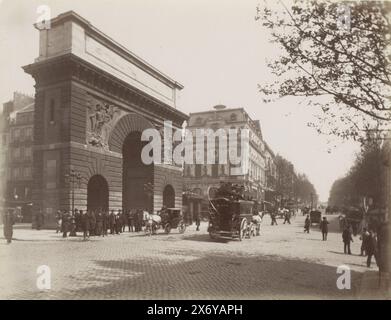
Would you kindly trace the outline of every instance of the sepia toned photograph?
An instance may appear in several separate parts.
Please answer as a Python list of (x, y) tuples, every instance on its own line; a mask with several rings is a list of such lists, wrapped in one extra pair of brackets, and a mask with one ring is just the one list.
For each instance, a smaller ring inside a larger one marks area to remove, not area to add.
[[(45, 0), (0, 0), (0, 300), (147, 300), (144, 316), (245, 315), (241, 300), (389, 300), (391, 296), (390, 262), (391, 186), (391, 1), (277, 0)], [(204, 301), (188, 308), (163, 301)]]

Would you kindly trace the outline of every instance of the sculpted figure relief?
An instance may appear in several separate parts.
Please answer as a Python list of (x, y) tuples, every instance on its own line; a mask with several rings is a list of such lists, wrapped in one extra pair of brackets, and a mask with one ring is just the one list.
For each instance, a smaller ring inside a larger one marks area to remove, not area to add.
[(92, 97), (90, 97), (87, 113), (87, 144), (94, 146), (103, 148), (108, 149), (108, 142), (109, 134), (112, 128), (112, 125), (119, 116), (120, 114), (118, 107), (109, 104)]

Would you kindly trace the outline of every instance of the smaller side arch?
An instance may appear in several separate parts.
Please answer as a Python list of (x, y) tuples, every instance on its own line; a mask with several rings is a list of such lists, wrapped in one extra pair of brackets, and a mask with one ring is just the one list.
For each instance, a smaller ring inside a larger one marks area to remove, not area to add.
[(91, 176), (87, 184), (87, 210), (92, 211), (100, 209), (106, 211), (109, 209), (109, 186), (107, 181), (102, 175), (96, 174)]
[(167, 184), (163, 189), (163, 206), (170, 208), (175, 207), (175, 191), (174, 187), (170, 184)]

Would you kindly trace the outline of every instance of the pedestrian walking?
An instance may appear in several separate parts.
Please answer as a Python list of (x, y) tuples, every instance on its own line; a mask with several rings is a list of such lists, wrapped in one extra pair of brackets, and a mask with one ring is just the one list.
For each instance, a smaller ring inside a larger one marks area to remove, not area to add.
[(115, 217), (114, 210), (112, 210), (110, 214), (109, 219), (110, 234), (114, 235), (115, 233)]
[(115, 230), (116, 234), (120, 234), (122, 231), (122, 217), (121, 210), (118, 210), (117, 214), (115, 216)]
[(81, 210), (75, 210), (75, 224), (76, 228), (75, 229), (76, 233), (82, 231), (81, 220)]
[(90, 236), (94, 236), (95, 235), (96, 223), (96, 218), (95, 211), (90, 211), (89, 214), (90, 224), (90, 228), (89, 232)]
[(305, 220), (304, 227), (304, 234), (305, 232), (309, 233), (310, 231), (311, 222), (310, 217), (308, 214)]
[(270, 214), (271, 218), (272, 221), (271, 222), (272, 227), (274, 225), (278, 225), (277, 222), (276, 218), (276, 214), (275, 212), (271, 212)]
[(43, 209), (39, 209), (39, 210), (36, 216), (36, 228), (37, 230), (41, 230), (41, 229), (44, 224), (44, 216), (42, 210)]
[(105, 210), (102, 215), (102, 233), (103, 237), (107, 236), (107, 232), (109, 224), (109, 215), (107, 210)]
[(62, 214), (60, 210), (58, 210), (56, 214), (56, 233), (57, 233), (61, 232), (62, 216)]
[(122, 232), (124, 233), (126, 228), (129, 224), (129, 218), (128, 211), (124, 211), (122, 214)]
[(135, 217), (136, 228), (136, 232), (140, 232), (142, 229), (142, 225), (143, 211), (142, 209), (138, 209), (136, 212)]
[(342, 233), (342, 237), (344, 245), (344, 251), (345, 255), (346, 253), (350, 255), (351, 253), (350, 243), (353, 242), (352, 233), (349, 227), (350, 226), (345, 226), (345, 228), (343, 232)]
[(73, 237), (77, 236), (76, 231), (76, 220), (75, 215), (76, 217), (76, 212), (78, 212), (78, 210), (76, 208), (75, 211), (70, 214), (69, 224), (70, 230), (69, 236), (72, 237)]
[(366, 256), (367, 254), (367, 249), (369, 237), (370, 235), (366, 228), (364, 226), (362, 233), (360, 237), (360, 240), (362, 240), (361, 249), (360, 257), (361, 256)]
[(133, 232), (134, 230), (134, 212), (133, 210), (129, 210), (128, 213), (128, 226), (129, 232)]
[(83, 240), (85, 240), (89, 239), (90, 222), (90, 218), (88, 212), (86, 211), (83, 212), (81, 209), (81, 226), (83, 233)]
[(62, 220), (62, 226), (63, 238), (66, 238), (68, 235), (69, 225), (69, 221), (70, 217), (69, 214), (66, 210), (63, 211)]
[(367, 258), (367, 267), (369, 268), (371, 267), (371, 263), (372, 257), (373, 255), (375, 258), (376, 263), (377, 261), (377, 251), (378, 247), (376, 235), (373, 230), (370, 230), (369, 232), (369, 236), (368, 236), (366, 248)]
[(291, 214), (289, 210), (285, 210), (284, 219), (283, 225), (284, 224), (287, 222), (289, 224), (291, 224), (290, 220), (291, 216)]
[(200, 213), (201, 212), (197, 211), (195, 216), (196, 230), (197, 231), (201, 230), (200, 229), (200, 224), (201, 220)]
[(13, 230), (13, 226), (15, 222), (15, 218), (14, 213), (12, 209), (6, 209), (4, 213), (3, 222), (3, 233), (5, 238), (7, 242), (7, 244), (10, 244), (12, 242)]
[(102, 211), (100, 210), (98, 210), (96, 217), (96, 230), (95, 234), (98, 236), (100, 236), (102, 235), (103, 223), (103, 218)]
[(320, 229), (322, 233), (322, 241), (327, 241), (328, 230), (328, 226), (329, 222), (328, 222), (326, 217), (323, 217), (323, 219), (320, 223)]

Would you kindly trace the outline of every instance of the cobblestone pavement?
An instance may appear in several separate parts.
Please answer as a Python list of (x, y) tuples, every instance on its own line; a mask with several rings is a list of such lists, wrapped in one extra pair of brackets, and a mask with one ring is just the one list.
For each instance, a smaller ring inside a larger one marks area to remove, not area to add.
[[(269, 218), (264, 218), (261, 236), (241, 241), (211, 240), (206, 232), (207, 224), (203, 223), (199, 232), (191, 225), (183, 235), (174, 230), (168, 236), (163, 233), (150, 237), (140, 233), (126, 233), (105, 238), (93, 238), (83, 242), (81, 237), (64, 239), (53, 231), (47, 230), (40, 231), (16, 228), (14, 232), (15, 240), (8, 246), (2, 238), (0, 245), (0, 299), (283, 299), (288, 298), (311, 299), (390, 298), (389, 292), (377, 288), (377, 268), (366, 269), (365, 258), (359, 256), (360, 241), (357, 237), (352, 246), (353, 255), (343, 255), (343, 245), (335, 217), (331, 217), (332, 221), (328, 241), (322, 241), (318, 228), (314, 226), (310, 234), (303, 234), (304, 217), (295, 217), (290, 225), (283, 225), (281, 219), (278, 226), (271, 226)], [(352, 271), (352, 290), (337, 290), (337, 267), (343, 264), (348, 265)], [(51, 271), (51, 290), (41, 291), (36, 288), (37, 268), (41, 265), (48, 265)]]

